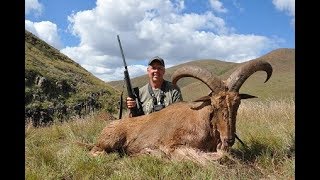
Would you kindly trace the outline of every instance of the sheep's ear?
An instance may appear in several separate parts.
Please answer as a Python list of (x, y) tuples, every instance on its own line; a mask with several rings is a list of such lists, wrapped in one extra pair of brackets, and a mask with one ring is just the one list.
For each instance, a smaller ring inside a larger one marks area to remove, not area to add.
[(194, 110), (198, 110), (204, 107), (205, 106), (210, 105), (211, 103), (211, 98), (209, 96), (205, 96), (203, 97), (198, 99), (194, 101), (192, 101), (194, 102), (190, 104), (190, 108)]
[(243, 99), (256, 98), (258, 97), (252, 95), (246, 94), (239, 94), (240, 98)]
[(211, 100), (210, 97), (211, 96), (204, 96), (198, 99), (193, 101), (194, 102), (201, 102)]

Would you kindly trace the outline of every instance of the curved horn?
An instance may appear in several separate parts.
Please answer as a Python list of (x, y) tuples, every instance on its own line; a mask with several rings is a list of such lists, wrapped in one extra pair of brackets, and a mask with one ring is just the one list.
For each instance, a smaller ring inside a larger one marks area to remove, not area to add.
[(225, 87), (222, 81), (217, 77), (207, 70), (199, 67), (197, 66), (186, 65), (179, 68), (172, 74), (172, 83), (175, 84), (176, 84), (178, 80), (184, 77), (192, 77), (197, 79), (201, 81), (207, 85), (212, 91), (212, 92), (216, 93), (220, 91), (225, 89)]
[(243, 83), (245, 82), (247, 78), (257, 71), (264, 71), (267, 73), (267, 77), (265, 81), (266, 83), (271, 76), (273, 70), (271, 65), (268, 62), (260, 60), (255, 60), (246, 63), (234, 71), (226, 81), (226, 86), (227, 86), (229, 91), (233, 91), (238, 92)]

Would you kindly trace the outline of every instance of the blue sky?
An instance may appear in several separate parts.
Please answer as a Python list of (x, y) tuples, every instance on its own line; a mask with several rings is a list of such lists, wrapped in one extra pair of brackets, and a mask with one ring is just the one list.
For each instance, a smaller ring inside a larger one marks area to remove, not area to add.
[(159, 56), (165, 59), (167, 67), (198, 59), (214, 59), (231, 62), (244, 62), (261, 56), (275, 49), (282, 48), (295, 48), (295, 0), (266, 0), (262, 1), (242, 0), (153, 0), (127, 0), (123, 1), (115, 0), (56, 0), (52, 1), (36, 0), (25, 0), (25, 28), (69, 57), (97, 77), (105, 81), (122, 80), (124, 77), (122, 59), (116, 36), (119, 34), (129, 70), (130, 76), (134, 77), (146, 74), (147, 63), (148, 59), (154, 56)]

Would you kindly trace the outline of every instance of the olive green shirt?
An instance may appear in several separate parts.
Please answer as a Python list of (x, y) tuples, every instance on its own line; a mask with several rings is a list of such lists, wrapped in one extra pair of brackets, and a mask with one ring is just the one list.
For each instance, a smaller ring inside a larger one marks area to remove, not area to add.
[[(175, 102), (178, 102), (183, 100), (181, 92), (179, 87), (174, 85), (170, 82), (165, 80), (163, 83), (165, 83), (163, 90), (164, 96), (163, 103), (165, 107)], [(148, 89), (149, 83), (143, 86), (144, 87), (139, 88), (139, 92), (140, 102), (141, 102), (144, 114), (149, 114), (153, 112), (153, 99)], [(160, 102), (160, 93), (161, 89), (160, 88), (158, 89), (153, 89), (153, 91), (157, 100), (157, 102)]]

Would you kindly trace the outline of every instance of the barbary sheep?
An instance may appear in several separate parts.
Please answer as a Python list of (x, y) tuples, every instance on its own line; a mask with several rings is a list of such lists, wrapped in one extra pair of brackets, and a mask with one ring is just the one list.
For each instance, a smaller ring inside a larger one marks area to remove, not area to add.
[(118, 120), (114, 120), (103, 129), (99, 138), (95, 144), (91, 146), (90, 154), (94, 156), (102, 153), (117, 152), (121, 152), (131, 156), (142, 154), (148, 154), (175, 159), (189, 159), (197, 161), (216, 160), (221, 157), (221, 152), (228, 151), (235, 141), (237, 111), (240, 104), (241, 99), (253, 98), (254, 96), (239, 93), (240, 88), (247, 78), (257, 71), (265, 71), (267, 74), (266, 83), (272, 74), (272, 66), (267, 62), (259, 60), (252, 60), (237, 68), (229, 77), (225, 82), (205, 69), (195, 66), (183, 66), (175, 71), (172, 76), (172, 81), (175, 85), (178, 80), (184, 77), (192, 77), (201, 81), (207, 85), (212, 92), (207, 96), (205, 96), (193, 102), (177, 102), (159, 111), (146, 115)]

